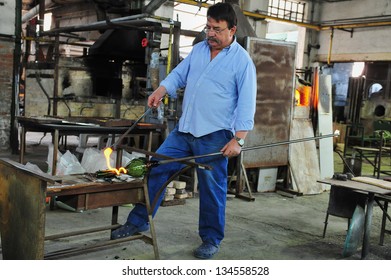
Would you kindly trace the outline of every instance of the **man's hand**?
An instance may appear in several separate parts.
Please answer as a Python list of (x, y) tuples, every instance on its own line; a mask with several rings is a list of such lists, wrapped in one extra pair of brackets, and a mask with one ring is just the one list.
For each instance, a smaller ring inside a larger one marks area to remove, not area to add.
[(228, 157), (235, 157), (239, 155), (241, 151), (241, 148), (235, 138), (233, 138), (220, 150), (223, 154), (223, 156)]
[(166, 90), (163, 86), (159, 86), (148, 98), (148, 107), (152, 107), (157, 108), (159, 105), (162, 99), (165, 95), (166, 94)]

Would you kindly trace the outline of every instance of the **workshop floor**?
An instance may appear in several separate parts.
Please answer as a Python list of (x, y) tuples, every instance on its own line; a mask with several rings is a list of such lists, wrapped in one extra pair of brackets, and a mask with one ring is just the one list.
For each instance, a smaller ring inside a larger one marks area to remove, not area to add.
[[(250, 202), (239, 198), (229, 198), (227, 203), (226, 218), (226, 234), (219, 253), (214, 259), (227, 260), (335, 260), (344, 259), (355, 260), (361, 258), (361, 248), (353, 255), (347, 258), (341, 257), (347, 232), (347, 219), (330, 216), (325, 239), (322, 235), (328, 202), (328, 192), (315, 195), (290, 197), (274, 192), (269, 193), (253, 193), (255, 200)], [(195, 259), (191, 251), (201, 243), (197, 232), (198, 218), (198, 197), (186, 199), (186, 204), (181, 205), (161, 207), (154, 220), (159, 248), (160, 258), (166, 260), (190, 260)], [(47, 214), (46, 234), (50, 235), (69, 230), (73, 230), (109, 224), (111, 219), (111, 208), (106, 208), (76, 212), (60, 208), (53, 210), (48, 209)], [(66, 259), (80, 260), (145, 260), (154, 259), (152, 246), (138, 240), (127, 243), (122, 243), (113, 247), (77, 255), (66, 257)], [(385, 236), (385, 246), (378, 245), (379, 241), (381, 217), (381, 209), (375, 205), (371, 231), (370, 250), (368, 259), (377, 260), (391, 260), (391, 235)], [(47, 156), (47, 145), (49, 137), (41, 139), (41, 135), (29, 133), (27, 137), (27, 149), (26, 160), (44, 167)], [(108, 239), (109, 231), (98, 234), (91, 234), (80, 237), (70, 237), (47, 242), (45, 249), (49, 251), (61, 249), (65, 246), (83, 246), (100, 239)], [(123, 222), (132, 206), (122, 206), (119, 210), (119, 221)], [(0, 153), (0, 157), (7, 157), (18, 161), (18, 155), (12, 155), (8, 153)], [(341, 160), (337, 154), (335, 168), (341, 169)], [(68, 139), (68, 145), (72, 144)]]

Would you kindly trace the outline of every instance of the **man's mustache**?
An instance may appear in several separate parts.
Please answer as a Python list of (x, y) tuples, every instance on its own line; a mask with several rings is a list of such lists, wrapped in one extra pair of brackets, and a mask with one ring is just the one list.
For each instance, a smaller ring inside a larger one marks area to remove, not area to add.
[(207, 39), (208, 41), (212, 41), (218, 43), (219, 43), (219, 40), (213, 37), (208, 37)]

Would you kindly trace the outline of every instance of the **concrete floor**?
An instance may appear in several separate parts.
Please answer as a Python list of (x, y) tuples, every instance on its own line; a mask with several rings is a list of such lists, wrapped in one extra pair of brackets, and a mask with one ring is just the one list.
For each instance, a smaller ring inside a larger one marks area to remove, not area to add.
[[(353, 255), (347, 258), (341, 257), (347, 232), (347, 219), (330, 216), (325, 239), (322, 235), (328, 203), (328, 191), (317, 195), (289, 197), (274, 192), (269, 193), (253, 193), (255, 200), (250, 202), (239, 198), (228, 198), (226, 216), (226, 236), (223, 241), (219, 254), (213, 259), (220, 260), (337, 260), (344, 259), (355, 260), (361, 258), (361, 248)], [(201, 243), (197, 232), (198, 218), (198, 197), (186, 199), (186, 204), (181, 205), (161, 207), (154, 220), (161, 260), (193, 260), (192, 250)], [(111, 219), (111, 208), (106, 208), (77, 212), (57, 208), (46, 212), (47, 217), (46, 234), (50, 235), (66, 231), (92, 227), (109, 224)], [(122, 243), (110, 248), (67, 257), (64, 259), (77, 260), (153, 260), (154, 256), (152, 246), (138, 240), (127, 243)], [(391, 260), (391, 235), (385, 236), (385, 246), (378, 245), (379, 240), (381, 216), (381, 209), (375, 205), (372, 223), (369, 259), (374, 260)], [(109, 231), (96, 234), (91, 234), (80, 237), (70, 237), (52, 241), (48, 241), (45, 245), (45, 250), (49, 251), (56, 250), (70, 246), (83, 246), (97, 240), (108, 239)], [(48, 136), (41, 140), (39, 135), (29, 135), (27, 137), (28, 146), (26, 160), (44, 166), (47, 156), (47, 144), (51, 140)], [(131, 206), (121, 206), (119, 213), (119, 222), (124, 222)], [(7, 157), (17, 160), (19, 156), (2, 152), (0, 156)]]

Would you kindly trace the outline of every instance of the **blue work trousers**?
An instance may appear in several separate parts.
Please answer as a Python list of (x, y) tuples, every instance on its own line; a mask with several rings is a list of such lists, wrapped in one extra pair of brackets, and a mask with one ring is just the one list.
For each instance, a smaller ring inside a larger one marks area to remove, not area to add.
[[(212, 170), (197, 168), (199, 199), (199, 234), (203, 242), (208, 242), (218, 246), (224, 237), (226, 199), (227, 189), (227, 175), (228, 159), (221, 155), (198, 158), (196, 161), (211, 166)], [(222, 130), (200, 137), (195, 137), (188, 133), (181, 133), (176, 126), (156, 152), (160, 154), (176, 158), (219, 152), (226, 143), (231, 140), (233, 136), (232, 132), (226, 130)], [(149, 173), (148, 180), (148, 187), (151, 205), (158, 191), (167, 181), (172, 175), (185, 166), (183, 163), (174, 163), (162, 164), (152, 168)], [(143, 225), (148, 222), (148, 217), (145, 205), (141, 204), (137, 204), (129, 214), (128, 221), (134, 225), (139, 226)], [(154, 217), (164, 196), (164, 192), (162, 192), (157, 203), (153, 211), (153, 217)], [(152, 160), (160, 160), (156, 158)]]

